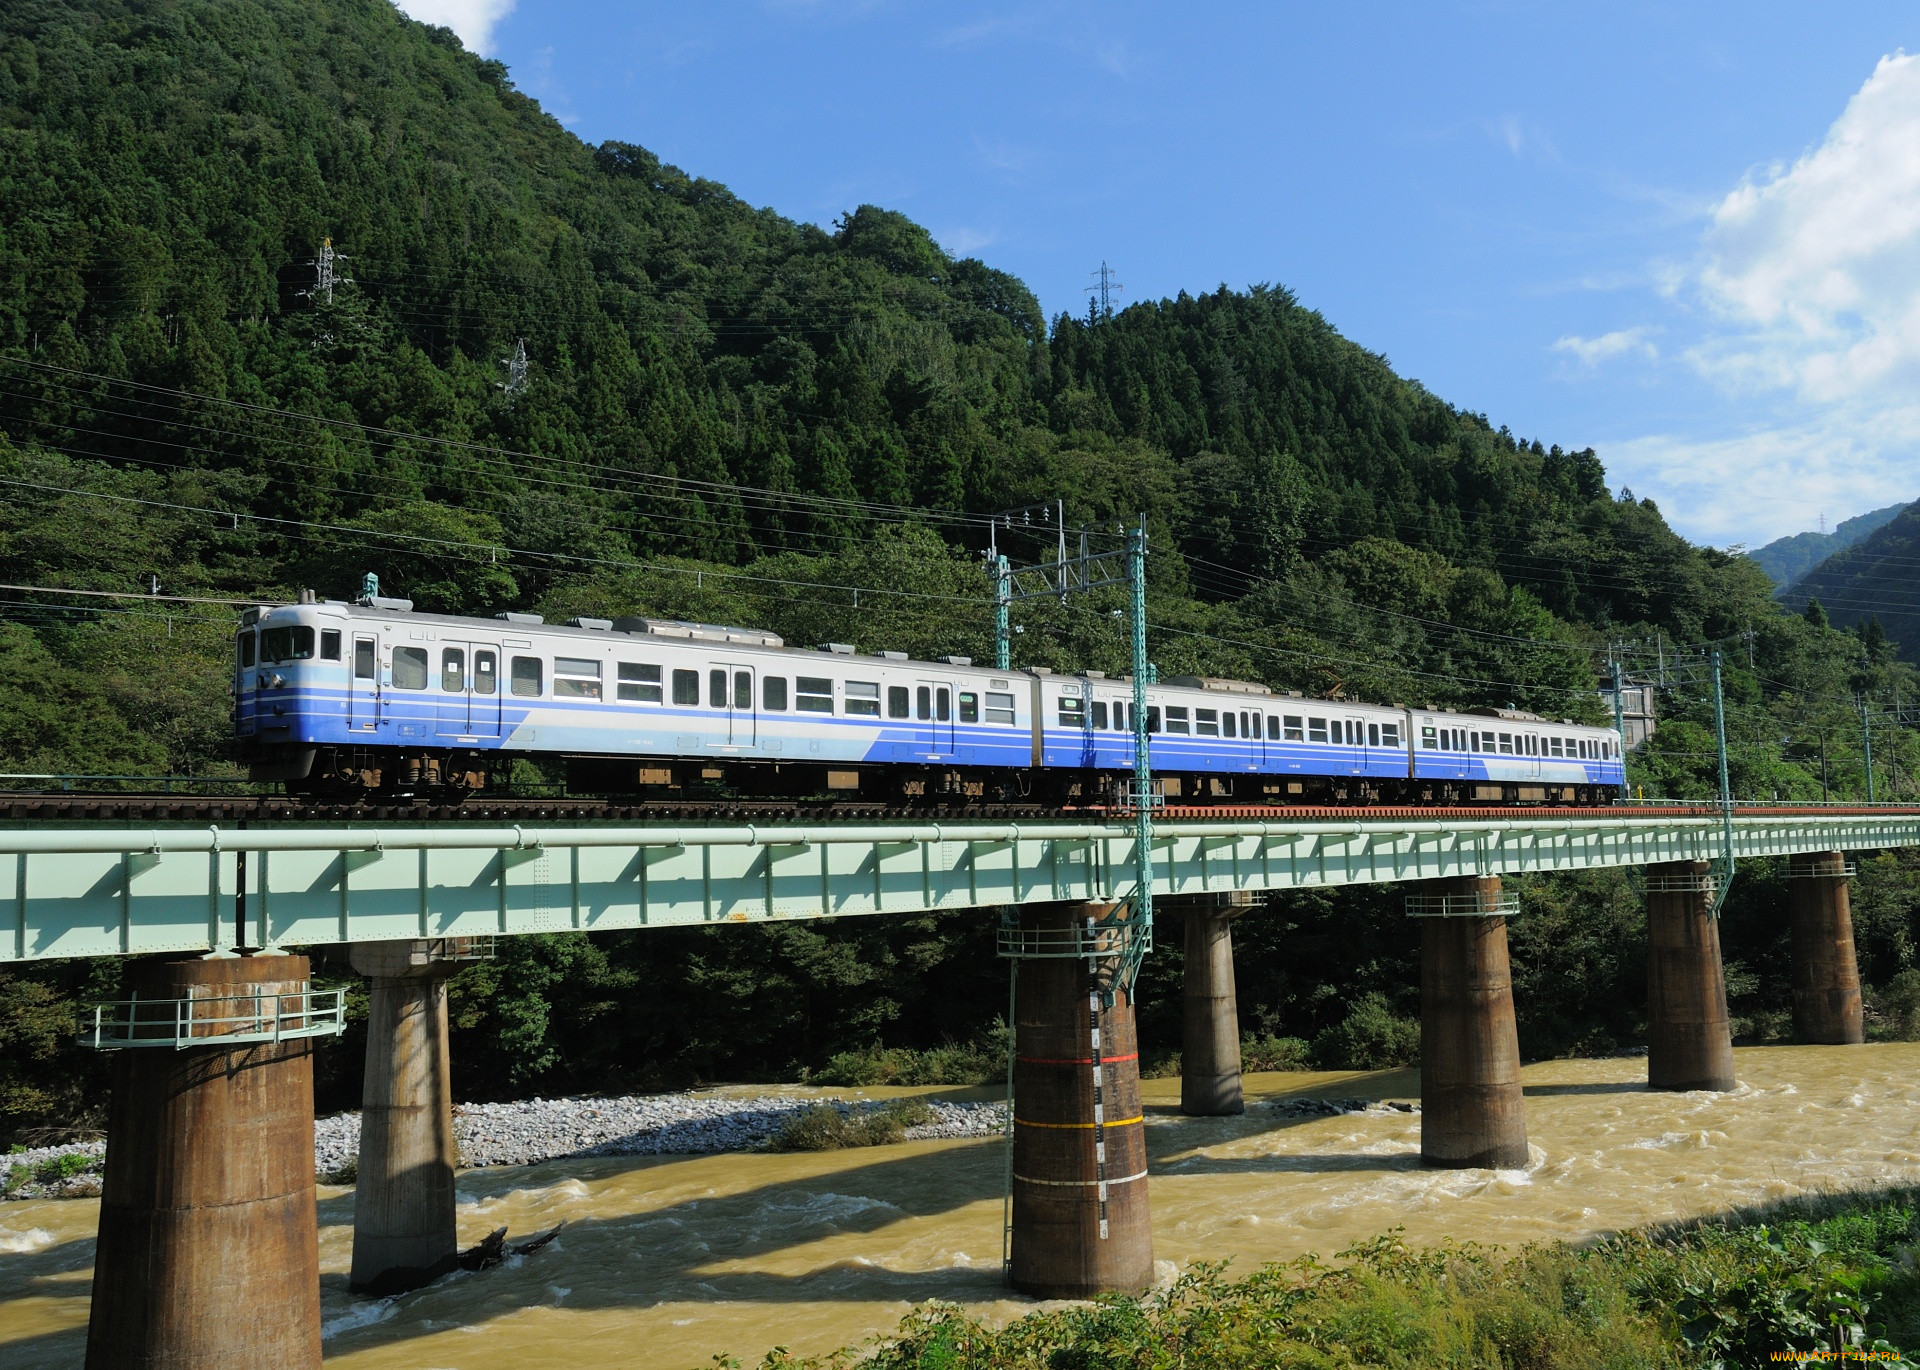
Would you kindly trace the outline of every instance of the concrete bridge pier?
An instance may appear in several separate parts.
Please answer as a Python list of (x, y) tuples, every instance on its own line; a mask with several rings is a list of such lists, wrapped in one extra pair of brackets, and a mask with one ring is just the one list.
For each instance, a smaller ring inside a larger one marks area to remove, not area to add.
[[(85, 1363), (89, 1370), (226, 1370), (241, 1365), (289, 1370), (319, 1370), (322, 1359), (315, 1194), (311, 1040), (198, 1045), (246, 1029), (235, 1020), (257, 991), (273, 1013), (277, 995), (304, 996), (310, 969), (304, 956), (253, 956), (135, 963), (125, 983), (144, 1009), (133, 1033), (156, 1044), (120, 1050), (113, 1062), (106, 1156)], [(195, 1022), (179, 1037), (174, 1005), (194, 999)]]
[(1498, 876), (1434, 880), (1408, 902), (1410, 910), (1422, 915), (1421, 1097), (1422, 1101), (1422, 1161), (1430, 1166), (1464, 1168), (1521, 1168), (1528, 1162), (1528, 1149), (1506, 931)]
[(1138, 1292), (1154, 1279), (1134, 1004), (1125, 990), (1104, 1007), (1102, 990), (1112, 984), (1119, 958), (1086, 959), (1060, 953), (1087, 936), (1087, 923), (1110, 912), (1107, 904), (1058, 903), (1024, 906), (1020, 912), (1023, 949), (1016, 963), (1014, 1111), (1009, 1278), (1015, 1289), (1044, 1298), (1089, 1298), (1105, 1292)]
[(1184, 911), (1184, 964), (1181, 1110), (1189, 1116), (1229, 1116), (1244, 1113), (1241, 1079), (1240, 1035), (1230, 921), (1253, 906), (1253, 891), (1237, 891), (1156, 901), (1156, 908), (1171, 905)]
[(350, 1285), (357, 1292), (386, 1295), (420, 1287), (455, 1269), (457, 1261), (455, 1173), (458, 1159), (452, 1119), (446, 980), (459, 966), (443, 955), (446, 943), (422, 939), (356, 944), (350, 954), (355, 970), (371, 979)]
[(1648, 1083), (1649, 1089), (1729, 1091), (1736, 1085), (1718, 922), (1712, 915), (1713, 888), (1708, 861), (1653, 864), (1647, 871), (1648, 965)]
[(1863, 1008), (1851, 917), (1849, 885), (1844, 852), (1827, 852), (1791, 857), (1789, 871), (1794, 1020), (1796, 1035), (1803, 1042), (1819, 1044), (1858, 1044), (1864, 1041)]

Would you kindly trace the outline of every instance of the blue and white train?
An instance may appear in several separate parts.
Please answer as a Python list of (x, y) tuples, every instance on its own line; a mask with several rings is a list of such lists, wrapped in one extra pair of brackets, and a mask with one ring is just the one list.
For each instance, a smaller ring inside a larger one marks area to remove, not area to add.
[[(246, 611), (235, 646), (235, 743), (255, 779), (283, 781), (296, 794), (455, 794), (476, 789), (514, 756), (565, 762), (572, 789), (663, 797), (700, 792), (793, 797), (830, 794), (887, 802), (952, 805), (1020, 799), (1089, 804), (1119, 802), (1133, 767), (1132, 683), (1124, 678), (982, 668), (963, 656), (917, 662), (900, 653), (861, 654), (836, 643), (815, 651), (788, 647), (774, 633), (655, 619), (578, 619), (556, 626), (522, 613), (482, 619), (415, 613), (406, 600), (311, 601)], [(1162, 794), (1176, 803), (1488, 803), (1601, 805), (1616, 800), (1625, 780), (1616, 731), (1505, 711), (1458, 712), (1299, 698), (1246, 682), (1176, 677), (1147, 689), (1151, 766)]]

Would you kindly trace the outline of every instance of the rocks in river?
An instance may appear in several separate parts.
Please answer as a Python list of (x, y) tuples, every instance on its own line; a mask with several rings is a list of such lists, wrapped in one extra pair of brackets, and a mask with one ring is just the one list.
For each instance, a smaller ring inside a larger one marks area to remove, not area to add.
[[(672, 1094), (605, 1098), (530, 1099), (516, 1102), (455, 1105), (454, 1129), (463, 1167), (522, 1165), (566, 1157), (730, 1152), (760, 1147), (790, 1117), (823, 1101), (817, 1096), (761, 1096), (737, 1098)], [(98, 1194), (105, 1143), (96, 1141), (0, 1155), (0, 1196), (11, 1198), (75, 1197)], [(1005, 1108), (1000, 1102), (954, 1103), (928, 1100), (933, 1121), (904, 1130), (907, 1140), (990, 1136), (1005, 1128)], [(315, 1120), (315, 1174), (322, 1182), (351, 1183), (358, 1154), (360, 1118), (356, 1112)]]
[(1278, 1100), (1271, 1103), (1270, 1108), (1275, 1112), (1292, 1117), (1335, 1116), (1357, 1113), (1418, 1113), (1419, 1104), (1397, 1101), (1372, 1101), (1361, 1099), (1342, 1099), (1338, 1100), (1300, 1097)]

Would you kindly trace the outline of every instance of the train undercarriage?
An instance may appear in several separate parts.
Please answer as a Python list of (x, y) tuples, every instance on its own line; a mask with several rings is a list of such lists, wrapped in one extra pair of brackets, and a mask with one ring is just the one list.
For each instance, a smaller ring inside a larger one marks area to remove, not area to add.
[[(1118, 771), (963, 767), (893, 763), (826, 763), (760, 760), (570, 756), (533, 758), (546, 770), (561, 762), (569, 794), (663, 801), (715, 798), (868, 800), (896, 807), (953, 810), (975, 805), (1038, 803), (1074, 808), (1130, 808), (1131, 773)], [(1541, 781), (1415, 780), (1398, 778), (1155, 773), (1155, 789), (1165, 805), (1182, 807), (1231, 806), (1603, 806), (1617, 801), (1618, 787)], [(332, 800), (413, 797), (445, 803), (505, 787), (515, 757), (476, 749), (282, 747), (251, 760), (251, 779), (283, 782), (290, 795)]]

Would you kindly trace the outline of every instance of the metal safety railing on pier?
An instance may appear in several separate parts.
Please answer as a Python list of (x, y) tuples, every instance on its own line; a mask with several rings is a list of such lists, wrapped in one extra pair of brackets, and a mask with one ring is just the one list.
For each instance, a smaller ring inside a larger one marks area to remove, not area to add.
[(344, 991), (306, 989), (284, 992), (261, 990), (222, 995), (196, 995), (183, 998), (115, 1000), (99, 1004), (89, 1010), (77, 1039), (80, 1046), (96, 1049), (231, 1047), (273, 1043), (340, 1034), (344, 1029)]
[[(939, 822), (783, 824), (502, 826), (435, 823), (356, 826), (18, 826), (0, 829), (0, 961), (608, 929), (917, 912), (1055, 901), (1121, 901), (1134, 886), (1137, 828), (1128, 820), (1078, 822)], [(1152, 835), (1153, 896), (1547, 872), (1716, 859), (1726, 847), (1720, 813), (1621, 807), (1588, 811), (1363, 811), (1350, 816), (1156, 817)], [(1741, 859), (1920, 845), (1920, 808), (1738, 810), (1731, 818), (1733, 852)]]

